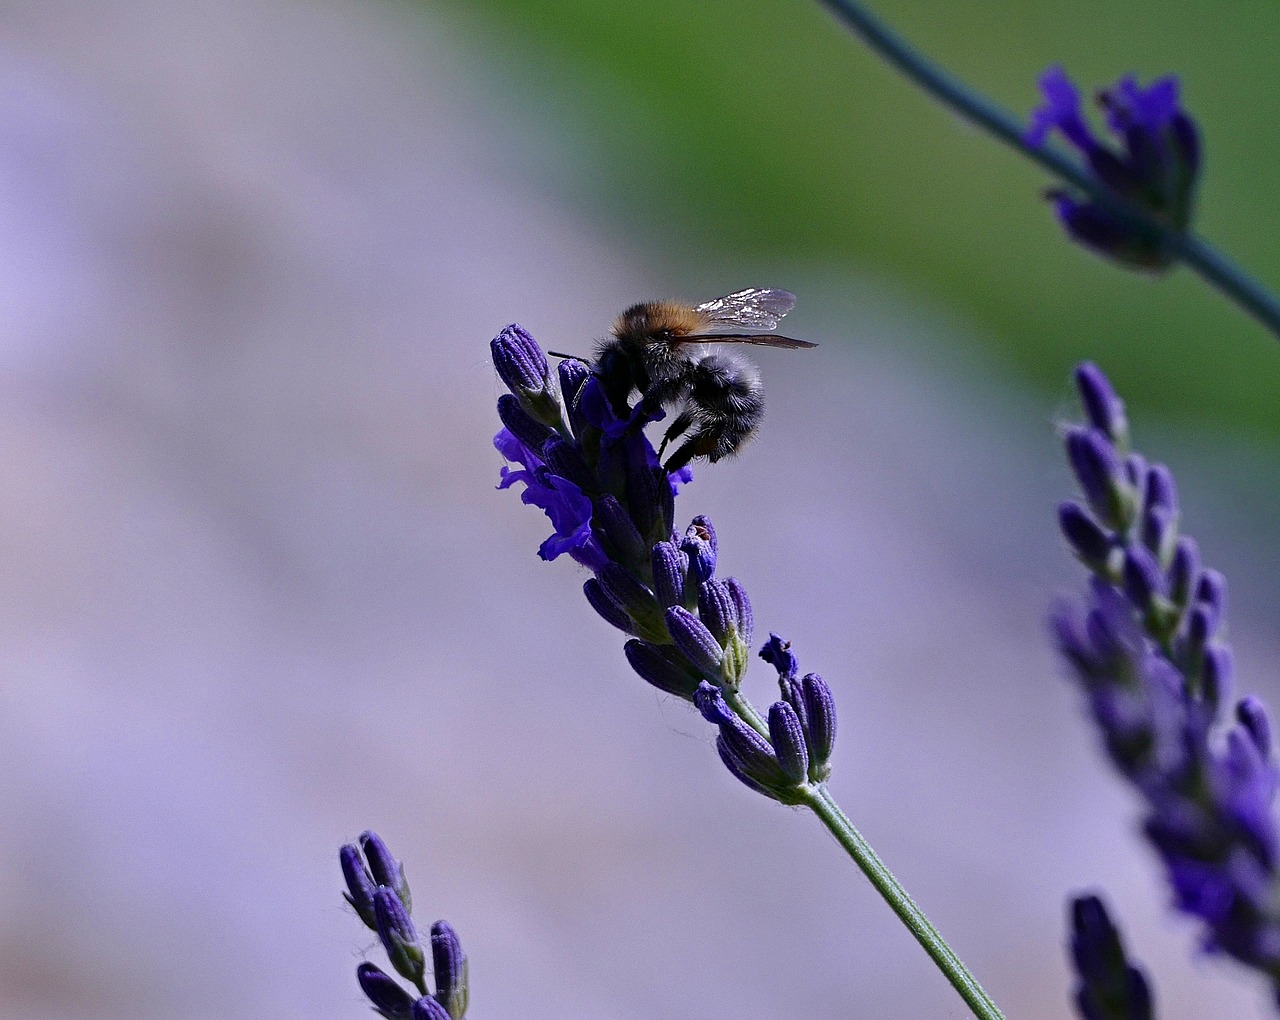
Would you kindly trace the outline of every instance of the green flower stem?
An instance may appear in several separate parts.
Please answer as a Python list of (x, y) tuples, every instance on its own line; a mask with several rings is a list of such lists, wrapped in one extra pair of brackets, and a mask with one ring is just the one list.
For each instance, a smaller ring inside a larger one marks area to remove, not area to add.
[(806, 787), (809, 792), (805, 802), (821, 820), (933, 960), (979, 1020), (1005, 1020), (1000, 1010), (853, 825), (823, 785)]
[(1144, 211), (1112, 194), (1072, 159), (1053, 147), (1032, 147), (1023, 138), (1025, 127), (1021, 120), (926, 59), (857, 0), (822, 0), (841, 20), (886, 61), (931, 96), (1055, 176), (1158, 237), (1166, 249), (1280, 339), (1280, 300), (1201, 238), (1189, 232), (1173, 231)]

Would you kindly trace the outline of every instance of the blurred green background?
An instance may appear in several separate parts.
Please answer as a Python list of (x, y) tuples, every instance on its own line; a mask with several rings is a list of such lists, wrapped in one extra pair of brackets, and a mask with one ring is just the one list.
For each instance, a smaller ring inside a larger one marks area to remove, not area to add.
[[(672, 269), (780, 263), (808, 265), (837, 280), (844, 269), (881, 278), (901, 295), (960, 319), (1013, 378), (1061, 394), (1070, 365), (1086, 356), (1102, 363), (1146, 427), (1223, 431), (1275, 463), (1280, 344), (1185, 269), (1153, 281), (1106, 264), (1067, 244), (1039, 193), (1051, 181), (1019, 156), (961, 123), (890, 71), (815, 1), (607, 3), (584, 0), (455, 0), (437, 9), (494, 57), (484, 74), (554, 134), (540, 152), (512, 154), (538, 163), (542, 182), (590, 210), (602, 227), (658, 252)], [(1280, 249), (1272, 242), (1280, 198), (1269, 171), (1280, 154), (1273, 56), (1280, 51), (1280, 7), (1262, 2), (1213, 7), (1183, 0), (1121, 4), (1087, 0), (1062, 5), (1019, 2), (929, 4), (887, 0), (875, 7), (895, 28), (945, 67), (1022, 116), (1037, 103), (1036, 79), (1046, 65), (1061, 61), (1088, 92), (1130, 71), (1144, 80), (1172, 71), (1182, 76), (1185, 104), (1200, 123), (1207, 153), (1198, 220), (1201, 233), (1262, 280), (1280, 284)]]

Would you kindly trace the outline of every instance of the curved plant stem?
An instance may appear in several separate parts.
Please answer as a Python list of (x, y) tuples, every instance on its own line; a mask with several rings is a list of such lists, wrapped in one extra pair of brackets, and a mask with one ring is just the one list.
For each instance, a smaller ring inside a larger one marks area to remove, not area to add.
[(925, 950), (979, 1020), (1003, 1020), (1003, 1014), (981, 986), (849, 820), (824, 786), (808, 787), (810, 793), (805, 802), (821, 820)]
[(873, 50), (916, 85), (962, 117), (980, 127), (1050, 173), (1100, 203), (1125, 216), (1155, 236), (1187, 266), (1280, 339), (1280, 300), (1201, 238), (1193, 234), (1172, 231), (1140, 209), (1112, 194), (1073, 160), (1054, 148), (1029, 146), (1023, 138), (1025, 127), (1017, 117), (933, 64), (889, 28), (858, 0), (821, 0)]

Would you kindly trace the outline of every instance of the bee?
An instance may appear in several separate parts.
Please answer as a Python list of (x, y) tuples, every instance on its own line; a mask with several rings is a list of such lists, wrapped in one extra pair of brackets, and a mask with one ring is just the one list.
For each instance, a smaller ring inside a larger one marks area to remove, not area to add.
[(663, 466), (672, 473), (700, 456), (713, 463), (736, 452), (760, 425), (765, 410), (759, 372), (752, 363), (732, 353), (706, 349), (707, 344), (745, 343), (789, 349), (813, 348), (817, 344), (768, 332), (741, 332), (745, 330), (771, 331), (795, 305), (795, 295), (782, 289), (749, 288), (694, 306), (665, 301), (638, 303), (625, 310), (613, 325), (612, 336), (597, 343), (594, 369), (614, 406), (623, 406), (634, 391), (649, 409), (678, 409), (662, 440), (659, 457), (669, 445), (684, 437)]

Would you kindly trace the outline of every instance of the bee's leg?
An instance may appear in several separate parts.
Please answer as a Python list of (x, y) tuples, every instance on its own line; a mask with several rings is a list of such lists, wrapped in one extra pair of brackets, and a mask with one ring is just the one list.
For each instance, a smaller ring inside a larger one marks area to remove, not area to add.
[(680, 413), (674, 420), (666, 431), (658, 452), (660, 457), (668, 445), (685, 432), (693, 424), (694, 416), (689, 410)]
[(714, 434), (704, 431), (699, 431), (680, 445), (662, 467), (669, 474), (674, 472), (686, 466), (692, 459), (702, 456), (710, 457), (716, 452), (717, 444), (717, 438)]

